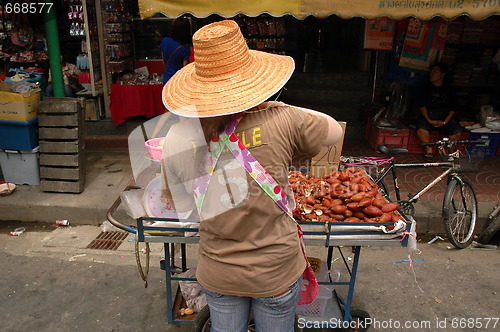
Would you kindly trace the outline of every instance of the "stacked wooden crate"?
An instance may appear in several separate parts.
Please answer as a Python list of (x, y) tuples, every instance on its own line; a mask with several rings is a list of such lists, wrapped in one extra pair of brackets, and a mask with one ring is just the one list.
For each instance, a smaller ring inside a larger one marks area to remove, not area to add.
[(84, 104), (84, 98), (45, 98), (40, 102), (39, 113), (39, 140), (40, 162), (40, 189), (43, 191), (54, 192), (77, 193), (83, 192), (85, 183), (85, 163)]

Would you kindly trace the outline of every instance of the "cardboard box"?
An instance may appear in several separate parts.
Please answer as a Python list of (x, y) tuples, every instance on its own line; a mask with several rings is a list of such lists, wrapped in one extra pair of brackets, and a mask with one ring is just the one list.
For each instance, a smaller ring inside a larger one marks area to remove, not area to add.
[(5, 83), (0, 83), (0, 120), (17, 121), (27, 121), (38, 115), (39, 104), (40, 100), (40, 89), (35, 89), (23, 94), (15, 93), (11, 92), (9, 85)]
[(323, 147), (319, 154), (312, 158), (310, 168), (310, 175), (316, 177), (320, 178), (324, 178), (326, 175), (338, 170), (339, 166), (340, 158), (342, 151), (343, 143), (345, 135), (346, 126), (346, 122), (339, 122), (343, 130), (342, 139), (334, 145), (330, 146)]

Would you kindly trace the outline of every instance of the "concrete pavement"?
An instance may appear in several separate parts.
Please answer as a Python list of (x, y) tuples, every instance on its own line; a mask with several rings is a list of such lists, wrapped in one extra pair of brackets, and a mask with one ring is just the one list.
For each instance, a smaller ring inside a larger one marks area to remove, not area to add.
[[(52, 224), (21, 223), (27, 230), (19, 236), (7, 235), (20, 224), (2, 222), (0, 228), (0, 282), (2, 331), (183, 331), (190, 331), (190, 325), (167, 324), (166, 310), (165, 272), (159, 269), (159, 262), (163, 257), (162, 244), (152, 244), (149, 285), (146, 289), (136, 266), (133, 242), (128, 241), (133, 235), (129, 235), (117, 250), (104, 250), (86, 249), (87, 245), (102, 231), (101, 227), (92, 225), (57, 227)], [(428, 245), (429, 237), (421, 236), (411, 269), (407, 257), (406, 247), (362, 247), (352, 307), (365, 309), (372, 318), (372, 331), (497, 331), (500, 327), (498, 312), (500, 301), (496, 277), (500, 271), (499, 249), (480, 249), (472, 247), (460, 251), (441, 239)], [(349, 274), (335, 250), (332, 267), (339, 270), (343, 282)], [(197, 245), (188, 245), (188, 269), (196, 266)], [(326, 260), (326, 247), (308, 247), (308, 255)], [(353, 256), (350, 248), (343, 248), (348, 263), (352, 262)], [(347, 294), (346, 286), (337, 286), (338, 293), (345, 298)], [(145, 254), (139, 255), (144, 265)]]

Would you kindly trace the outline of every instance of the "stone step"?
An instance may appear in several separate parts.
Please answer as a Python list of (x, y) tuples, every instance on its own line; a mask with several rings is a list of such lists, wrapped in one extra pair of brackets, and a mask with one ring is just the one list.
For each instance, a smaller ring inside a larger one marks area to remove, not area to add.
[(117, 126), (111, 118), (102, 119), (98, 121), (85, 121), (85, 132), (87, 136), (102, 135), (129, 135), (132, 131), (143, 123), (149, 119), (138, 117), (136, 118), (128, 118), (127, 121)]

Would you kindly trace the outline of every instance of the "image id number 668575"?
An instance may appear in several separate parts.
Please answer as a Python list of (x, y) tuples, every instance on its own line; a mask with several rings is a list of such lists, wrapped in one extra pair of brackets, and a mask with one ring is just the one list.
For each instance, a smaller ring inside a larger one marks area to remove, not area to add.
[(8, 2), (5, 6), (5, 12), (9, 14), (30, 14), (49, 12), (53, 5), (53, 2), (33, 2), (29, 3), (21, 2)]

